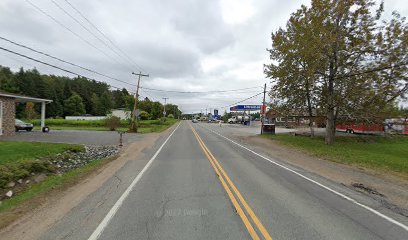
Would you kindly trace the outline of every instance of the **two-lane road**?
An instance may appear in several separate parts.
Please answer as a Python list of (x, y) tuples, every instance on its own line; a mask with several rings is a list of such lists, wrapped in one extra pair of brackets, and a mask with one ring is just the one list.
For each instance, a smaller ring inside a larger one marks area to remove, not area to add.
[[(86, 231), (81, 231), (81, 235), (71, 234), (66, 239), (272, 239), (408, 239), (407, 219), (396, 215), (385, 209), (376, 209), (375, 203), (361, 195), (352, 192), (348, 189), (289, 166), (276, 162), (271, 158), (266, 158), (218, 134), (215, 125), (201, 124), (194, 124), (184, 120), (160, 146), (152, 155), (143, 170), (136, 172), (126, 188), (107, 209), (101, 208), (101, 214), (95, 227)], [(50, 235), (45, 234), (43, 239), (49, 239)], [(73, 227), (66, 224), (66, 228)]]

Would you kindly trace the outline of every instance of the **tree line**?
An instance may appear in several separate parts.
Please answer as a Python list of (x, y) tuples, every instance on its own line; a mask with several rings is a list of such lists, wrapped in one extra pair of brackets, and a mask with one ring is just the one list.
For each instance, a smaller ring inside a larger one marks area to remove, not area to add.
[[(34, 68), (26, 70), (22, 68), (16, 72), (11, 71), (9, 67), (0, 66), (0, 91), (39, 98), (49, 99), (54, 102), (47, 104), (46, 118), (53, 118), (71, 116), (89, 115), (98, 116), (104, 116), (110, 113), (112, 109), (121, 109), (133, 110), (134, 98), (125, 88), (114, 90), (106, 83), (96, 81), (81, 77), (76, 77), (72, 78), (61, 76), (42, 74)], [(146, 98), (139, 102), (139, 108), (141, 111), (141, 118), (148, 119), (155, 119), (163, 117), (164, 106), (159, 102)], [(25, 103), (27, 104), (17, 104), (16, 109), (16, 114), (18, 118), (33, 118), (37, 117), (40, 110), (39, 104)], [(174, 117), (178, 117), (182, 114), (177, 105), (166, 104), (166, 112), (173, 114)]]
[(382, 17), (384, 10), (384, 3), (377, 4), (372, 0), (349, 0), (345, 1), (331, 0), (312, 0), (311, 7), (303, 6), (290, 16), (285, 28), (281, 28), (272, 34), (272, 48), (268, 50), (270, 55), (271, 63), (265, 66), (265, 74), (271, 79), (272, 87), (270, 93), (273, 108), (294, 113), (307, 112), (311, 119), (311, 131), (313, 135), (312, 121), (314, 116), (324, 116), (326, 120), (326, 144), (334, 144), (335, 128), (336, 123), (340, 118), (361, 119), (370, 119), (386, 115), (395, 109), (399, 100), (405, 99), (408, 91), (408, 26), (404, 17), (400, 16), (397, 12), (393, 12), (391, 19), (386, 20)]

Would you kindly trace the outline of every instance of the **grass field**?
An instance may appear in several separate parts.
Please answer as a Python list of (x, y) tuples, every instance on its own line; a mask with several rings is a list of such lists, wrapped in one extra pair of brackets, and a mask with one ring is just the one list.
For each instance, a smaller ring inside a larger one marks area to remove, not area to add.
[(37, 173), (44, 172), (52, 172), (52, 166), (45, 161), (39, 160), (37, 159), (60, 153), (68, 150), (75, 151), (82, 151), (84, 148), (80, 145), (61, 144), (51, 143), (42, 143), (20, 142), (0, 142), (0, 188), (5, 186), (8, 182), (17, 180), (29, 176), (32, 171)]
[(47, 199), (47, 195), (61, 191), (77, 183), (92, 172), (106, 164), (114, 158), (109, 158), (98, 161), (93, 161), (83, 167), (72, 170), (60, 176), (56, 175), (52, 175), (46, 178), (43, 182), (30, 186), (30, 188), (16, 196), (10, 199), (4, 200), (0, 206), (0, 229), (5, 227), (29, 211), (40, 205)]
[(291, 147), (297, 148), (315, 156), (332, 161), (362, 167), (396, 173), (408, 177), (408, 137), (400, 136), (389, 137), (379, 136), (337, 136), (335, 145), (325, 145), (323, 137), (317, 137), (313, 138), (301, 136), (283, 135), (264, 135), (264, 137), (277, 141)]
[(84, 147), (80, 145), (65, 144), (53, 143), (45, 143), (23, 142), (0, 142), (0, 165), (11, 164), (16, 164), (25, 162), (29, 160), (33, 160), (39, 158), (44, 157), (62, 152), (68, 150), (81, 151)]
[[(104, 120), (75, 120), (53, 119), (46, 119), (46, 125), (52, 130), (80, 130), (103, 131), (110, 131), (110, 129), (105, 126)], [(139, 133), (143, 133), (160, 132), (168, 128), (178, 121), (177, 119), (166, 118), (168, 119), (164, 122), (160, 120), (143, 120), (139, 122)], [(116, 131), (127, 131), (129, 128), (129, 122), (122, 120), (119, 128), (116, 129)], [(40, 130), (40, 120), (34, 120), (28, 121), (35, 125), (34, 130)]]

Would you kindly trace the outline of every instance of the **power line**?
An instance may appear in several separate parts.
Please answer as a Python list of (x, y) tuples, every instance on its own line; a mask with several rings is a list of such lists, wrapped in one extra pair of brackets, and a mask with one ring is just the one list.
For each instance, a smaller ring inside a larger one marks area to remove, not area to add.
[(221, 108), (225, 108), (235, 105), (239, 103), (242, 103), (243, 102), (251, 99), (264, 93), (263, 91), (261, 92), (256, 94), (252, 96), (245, 99), (239, 101), (232, 104), (221, 107)]
[[(86, 77), (82, 75), (72, 71), (62, 68), (46, 62), (36, 59), (20, 53), (1, 47), (0, 46), (0, 50), (2, 50), (28, 59), (45, 65), (51, 67), (55, 68), (62, 71), (85, 78), (89, 80), (107, 84), (109, 86), (120, 90), (124, 88), (122, 86), (122, 88), (114, 86), (105, 82), (100, 81), (92, 78)], [(134, 94), (134, 92), (127, 90), (131, 93)]]
[(191, 94), (208, 93), (214, 93), (229, 92), (233, 92), (247, 90), (252, 89), (259, 88), (261, 87), (253, 87), (237, 89), (227, 90), (223, 90), (205, 91), (185, 91), (171, 90), (157, 89), (145, 87), (140, 87), (140, 88), (149, 90), (154, 91), (165, 92), (182, 93)]
[(70, 65), (73, 66), (74, 66), (87, 71), (113, 80), (127, 84), (133, 86), (137, 86), (134, 84), (132, 84), (125, 81), (100, 73), (96, 71), (79, 65), (62, 59), (51, 55), (47, 53), (34, 49), (30, 47), (3, 37), (1, 36), (0, 35), (0, 39), (8, 42), (15, 45), (32, 51), (37, 53), (51, 58)]
[[(85, 26), (77, 19), (69, 13), (60, 5), (55, 1), (53, 0), (50, 1), (69, 17), (73, 20), (78, 24), (90, 34), (93, 36), (114, 53), (120, 57), (123, 57), (117, 53), (112, 47), (105, 43), (105, 41), (104, 41), (93, 33), (92, 31)], [(133, 69), (129, 68), (130, 71), (133, 71), (131, 70)]]
[(154, 101), (158, 101), (153, 97), (151, 97), (153, 96), (149, 94), (148, 91), (147, 91), (143, 89), (140, 90), (148, 97), (148, 98), (153, 100)]
[(131, 58), (119, 47), (105, 34), (94, 24), (86, 17), (82, 13), (81, 11), (80, 11), (67, 0), (63, 0), (74, 10), (84, 19), (95, 29), (106, 39), (110, 42), (112, 46), (113, 46), (117, 49), (131, 62), (141, 71), (144, 72), (144, 69), (139, 66), (139, 65), (135, 63), (133, 59)]
[(51, 19), (61, 27), (65, 29), (83, 41), (106, 56), (108, 58), (111, 60), (113, 60), (119, 64), (122, 64), (113, 58), (105, 52), (88, 41), (78, 34), (76, 33), (65, 25), (52, 16), (36, 5), (29, 0), (24, 0), (28, 3), (33, 7), (39, 11), (43, 14)]
[(0, 54), (3, 56), (10, 59), (20, 63), (21, 64), (26, 65), (30, 67), (34, 67), (33, 68), (36, 66), (27, 63), (23, 61), (19, 60), (16, 58), (14, 58), (5, 54)]

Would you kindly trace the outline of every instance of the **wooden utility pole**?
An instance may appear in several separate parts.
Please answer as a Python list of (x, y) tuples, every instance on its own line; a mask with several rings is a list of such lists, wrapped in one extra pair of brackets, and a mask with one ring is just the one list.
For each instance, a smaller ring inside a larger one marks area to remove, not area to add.
[(132, 119), (131, 129), (129, 130), (136, 132), (137, 134), (138, 126), (136, 114), (138, 99), (139, 95), (138, 94), (139, 90), (140, 82), (142, 76), (145, 77), (149, 77), (149, 75), (143, 74), (141, 72), (137, 73), (132, 72), (133, 75), (137, 75), (138, 77), (137, 87), (136, 92), (134, 105)]
[(164, 104), (164, 111), (163, 114), (165, 118), (166, 116), (166, 100), (170, 98), (167, 97), (165, 97), (161, 99), (164, 99), (165, 103)]
[(261, 136), (263, 133), (263, 128), (266, 115), (265, 97), (266, 95), (266, 82), (264, 86), (263, 98), (263, 102), (261, 110), (262, 115), (261, 118)]

